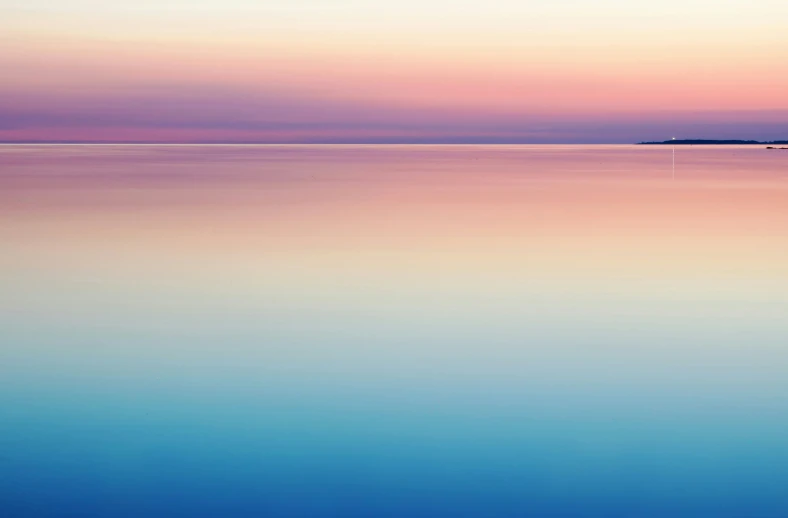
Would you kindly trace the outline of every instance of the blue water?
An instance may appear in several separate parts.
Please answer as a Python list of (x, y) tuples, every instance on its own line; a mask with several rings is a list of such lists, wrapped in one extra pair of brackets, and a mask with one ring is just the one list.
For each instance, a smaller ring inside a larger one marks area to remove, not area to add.
[(680, 157), (677, 180), (663, 151), (625, 147), (376, 149), (275, 148), (40, 148), (33, 146), (0, 149), (3, 160), (0, 283), (0, 517), (627, 517), (788, 517), (788, 299), (786, 182), (774, 155), (715, 148)]

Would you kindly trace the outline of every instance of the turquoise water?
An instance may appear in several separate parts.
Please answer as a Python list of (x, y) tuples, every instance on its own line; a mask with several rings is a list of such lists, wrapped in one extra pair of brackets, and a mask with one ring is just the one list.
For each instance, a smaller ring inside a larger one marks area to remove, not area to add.
[(755, 148), (695, 147), (677, 149), (674, 170), (670, 148), (608, 146), (0, 146), (0, 516), (300, 517), (435, 516), (460, 517), (783, 517), (788, 513), (788, 166), (785, 156)]

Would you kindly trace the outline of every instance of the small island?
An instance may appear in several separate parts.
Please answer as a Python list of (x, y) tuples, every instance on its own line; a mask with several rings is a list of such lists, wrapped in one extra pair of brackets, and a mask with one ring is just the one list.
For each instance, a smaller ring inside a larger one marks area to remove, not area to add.
[[(753, 140), (717, 140), (695, 139), (672, 139), (660, 142), (639, 142), (638, 145), (788, 145), (788, 140), (774, 141), (768, 141), (764, 142)], [(787, 148), (779, 148), (783, 150)]]

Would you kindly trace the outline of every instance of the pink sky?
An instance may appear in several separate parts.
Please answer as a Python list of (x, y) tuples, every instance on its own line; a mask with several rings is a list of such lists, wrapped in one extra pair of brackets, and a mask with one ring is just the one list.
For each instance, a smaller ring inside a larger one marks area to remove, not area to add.
[(788, 139), (788, 67), (780, 65), (788, 44), (783, 24), (788, 12), (783, 2), (754, 9), (742, 1), (666, 0), (657, 6), (633, 7), (620, 0), (560, 0), (549, 6), (525, 6), (520, 2), (501, 0), (482, 5), (469, 2), (422, 1), (294, 0), (288, 3), (235, 0), (108, 2), (38, 0), (23, 8), (0, 5), (0, 63), (5, 75), (0, 87), (0, 140), (344, 142), (629, 142), (672, 137)]

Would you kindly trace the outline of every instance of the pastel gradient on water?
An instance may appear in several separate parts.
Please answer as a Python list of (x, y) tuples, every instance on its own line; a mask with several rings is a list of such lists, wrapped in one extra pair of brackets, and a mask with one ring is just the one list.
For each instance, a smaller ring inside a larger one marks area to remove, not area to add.
[(782, 153), (744, 147), (678, 148), (674, 173), (670, 147), (609, 146), (13, 146), (0, 146), (0, 389), (0, 505), (7, 516), (294, 517), (350, 516), (778, 517), (788, 513), (788, 440), (786, 431), (788, 344), (788, 178)]
[(788, 10), (784, 1), (762, 0), (755, 6), (743, 0), (665, 0), (636, 6), (622, 0), (563, 0), (537, 4), (506, 0), (483, 2), (430, 0), (389, 2), (344, 0), (234, 1), (183, 2), (171, 0), (119, 1), (55, 0), (0, 3), (0, 67), (5, 71), (0, 89), (0, 139), (8, 141), (297, 142), (493, 143), (520, 142), (627, 143), (671, 137), (786, 139), (788, 72), (779, 60), (788, 49), (785, 26)]

